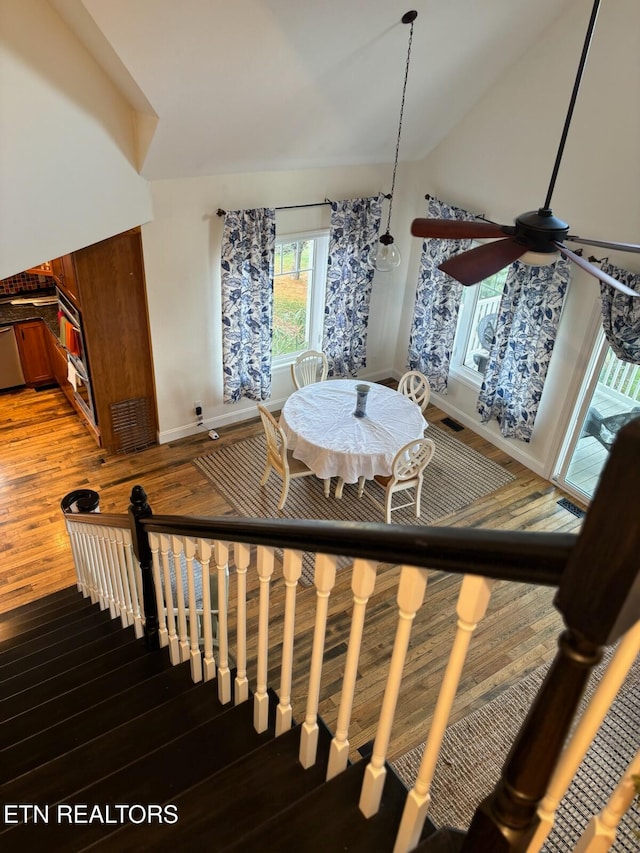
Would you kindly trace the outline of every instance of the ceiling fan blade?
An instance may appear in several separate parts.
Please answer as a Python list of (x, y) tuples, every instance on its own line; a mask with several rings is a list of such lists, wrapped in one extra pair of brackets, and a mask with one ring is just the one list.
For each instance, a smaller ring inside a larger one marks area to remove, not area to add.
[(613, 287), (628, 296), (636, 297), (640, 296), (640, 294), (628, 287), (624, 284), (601, 270), (585, 259), (570, 250), (561, 243), (554, 241), (554, 244), (564, 256), (571, 260), (588, 273), (599, 279), (600, 281)]
[(502, 269), (526, 253), (528, 249), (511, 238), (484, 244), (478, 247), (450, 258), (438, 266), (438, 268), (464, 285), (470, 285), (475, 284)]
[(504, 226), (483, 221), (471, 221), (448, 219), (419, 218), (413, 220), (411, 228), (412, 235), (417, 237), (447, 239), (499, 238), (510, 235), (514, 229), (510, 226)]
[(576, 236), (570, 235), (565, 238), (565, 239), (576, 243), (622, 251), (640, 253), (640, 244), (625, 243), (587, 239)]

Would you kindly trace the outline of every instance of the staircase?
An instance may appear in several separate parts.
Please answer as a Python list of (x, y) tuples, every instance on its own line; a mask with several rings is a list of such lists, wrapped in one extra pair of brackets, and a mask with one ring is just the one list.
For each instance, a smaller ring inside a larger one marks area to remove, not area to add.
[[(0, 616), (0, 849), (4, 851), (156, 850), (275, 851), (353, 851), (409, 853), (538, 853), (551, 829), (558, 804), (640, 648), (640, 516), (640, 418), (620, 430), (579, 535), (273, 519), (154, 517), (141, 486), (134, 487), (128, 513), (65, 516), (79, 585)], [(467, 833), (432, 825), (428, 816), (434, 772), (472, 636), (486, 613), (495, 580), (555, 587), (554, 603), (566, 626), (559, 637), (557, 653), (517, 736), (493, 791), (478, 805)], [(429, 574), (437, 569), (461, 576), (451, 649), (425, 737), (425, 748), (413, 788), (408, 793), (387, 761), (414, 618), (425, 603)], [(391, 652), (376, 676), (385, 680), (371, 754), (352, 763), (349, 736), (366, 616), (380, 561), (398, 567), (394, 589), (384, 589), (395, 620), (395, 635), (384, 633)], [(327, 634), (331, 632), (329, 602), (342, 556), (352, 558), (348, 573), (352, 604), (333, 734), (318, 714)], [(633, 795), (633, 761), (607, 805), (606, 820), (593, 815), (575, 851), (586, 853), (604, 851)], [(608, 645), (619, 644), (597, 692), (569, 738), (587, 679)], [(295, 631), (298, 595), (314, 595), (314, 627)], [(313, 588), (299, 591), (304, 553), (313, 557)], [(304, 696), (292, 701), (293, 676), (303, 670)], [(270, 654), (279, 678), (277, 694), (268, 686)], [(279, 573), (278, 596), (272, 601), (271, 581)]]
[[(366, 760), (357, 763), (325, 783), (331, 734), (321, 722), (316, 763), (305, 771), (298, 760), (300, 725), (274, 738), (276, 697), (269, 692), (269, 726), (261, 735), (254, 730), (251, 701), (230, 707), (220, 704), (216, 680), (193, 684), (188, 661), (173, 667), (166, 649), (148, 651), (131, 627), (124, 629), (96, 604), (91, 604), (74, 588), (66, 589), (0, 617), (0, 770), (3, 817), (0, 847), (3, 851), (81, 851), (93, 846), (107, 850), (211, 849), (216, 851), (265, 849), (282, 851), (391, 850), (407, 791), (389, 767), (380, 812), (367, 821), (356, 806)], [(425, 837), (435, 830), (428, 821), (423, 832)]]

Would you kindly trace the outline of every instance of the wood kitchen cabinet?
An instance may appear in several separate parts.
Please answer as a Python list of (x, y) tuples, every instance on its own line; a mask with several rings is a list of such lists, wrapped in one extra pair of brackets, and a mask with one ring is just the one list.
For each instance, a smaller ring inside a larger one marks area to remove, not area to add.
[(133, 229), (75, 252), (71, 256), (79, 301), (90, 370), (94, 404), (102, 447), (113, 452), (128, 452), (157, 442), (157, 415), (140, 229)]
[(80, 296), (76, 271), (73, 255), (69, 254), (55, 259), (51, 262), (52, 271), (57, 284), (62, 291), (72, 302), (76, 307), (80, 307)]
[(38, 386), (52, 383), (54, 376), (50, 356), (48, 337), (49, 333), (43, 321), (39, 319), (17, 323), (15, 328), (16, 336), (25, 382), (29, 386)]

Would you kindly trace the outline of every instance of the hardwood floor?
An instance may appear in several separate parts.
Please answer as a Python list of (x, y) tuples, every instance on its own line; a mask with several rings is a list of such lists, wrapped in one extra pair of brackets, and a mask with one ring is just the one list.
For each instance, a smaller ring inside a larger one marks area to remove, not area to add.
[[(7, 391), (0, 393), (0, 524), (2, 531), (0, 577), (0, 613), (76, 582), (60, 502), (64, 495), (78, 487), (97, 490), (102, 512), (126, 512), (132, 487), (141, 483), (155, 512), (207, 516), (233, 514), (232, 508), (190, 461), (211, 449), (207, 432), (130, 455), (109, 455), (98, 449), (59, 389)], [(480, 624), (471, 648), (452, 718), (459, 719), (552, 656), (561, 622), (552, 605), (553, 590), (497, 582), (486, 619)], [(436, 571), (429, 579), (425, 606), (416, 617), (391, 751), (392, 758), (424, 739), (455, 627), (454, 606), (460, 578)], [(556, 503), (563, 493), (466, 428), (455, 436), (510, 470), (516, 477), (510, 484), (443, 520), (442, 524), (488, 528), (578, 531), (581, 521)], [(377, 723), (386, 661), (390, 654), (395, 630), (397, 566), (381, 565), (374, 595), (369, 605), (350, 740), (353, 749), (371, 740)], [(330, 602), (331, 617), (324, 668), (321, 713), (333, 728), (350, 622), (351, 600), (348, 572), (341, 572)], [(314, 589), (302, 591), (296, 623), (298, 677), (293, 686), (294, 716), (304, 715), (302, 666), (310, 657), (315, 600)], [(220, 430), (220, 443), (231, 443), (262, 431), (258, 419)], [(282, 616), (283, 583), (274, 579), (271, 614), (275, 622)], [(431, 405), (426, 418), (436, 424), (446, 415)], [(278, 664), (277, 649), (269, 663), (274, 675)]]

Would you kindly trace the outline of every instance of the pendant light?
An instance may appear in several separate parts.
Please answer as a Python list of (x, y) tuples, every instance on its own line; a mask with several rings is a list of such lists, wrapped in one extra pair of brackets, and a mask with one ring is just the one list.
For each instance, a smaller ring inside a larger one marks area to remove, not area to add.
[(369, 258), (372, 265), (376, 270), (386, 272), (398, 267), (401, 261), (401, 255), (390, 232), (391, 217), (401, 136), (402, 124), (410, 61), (411, 47), (413, 35), (413, 25), (418, 13), (414, 10), (404, 14), (401, 20), (403, 24), (410, 24), (410, 30), (404, 80), (401, 103), (393, 172), (386, 231), (379, 239), (370, 252)]

